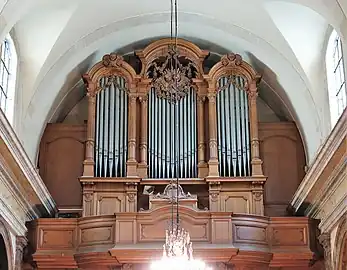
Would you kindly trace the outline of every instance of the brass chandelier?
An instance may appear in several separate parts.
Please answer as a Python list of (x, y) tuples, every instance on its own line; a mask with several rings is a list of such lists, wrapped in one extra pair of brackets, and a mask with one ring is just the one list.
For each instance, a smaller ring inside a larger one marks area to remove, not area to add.
[[(166, 231), (166, 240), (163, 246), (163, 254), (161, 259), (151, 264), (151, 270), (210, 270), (211, 268), (206, 266), (204, 262), (193, 258), (193, 249), (190, 237), (189, 232), (180, 226), (179, 207), (179, 200), (183, 192), (182, 188), (179, 184), (179, 166), (177, 140), (175, 144), (176, 157), (175, 164), (175, 169), (177, 173), (176, 177), (165, 189), (164, 193), (171, 195), (170, 201), (172, 209), (171, 214), (171, 218), (169, 227)], [(171, 0), (171, 43), (168, 47), (168, 52), (165, 60), (158, 64), (155, 61), (152, 65), (152, 86), (155, 90), (158, 97), (166, 99), (171, 103), (175, 105), (175, 136), (178, 132), (178, 119), (177, 114), (179, 101), (188, 93), (192, 86), (193, 71), (193, 67), (190, 62), (182, 63), (180, 60), (177, 44), (177, 32), (178, 28), (177, 21), (177, 0)], [(173, 24), (175, 32), (173, 37)]]

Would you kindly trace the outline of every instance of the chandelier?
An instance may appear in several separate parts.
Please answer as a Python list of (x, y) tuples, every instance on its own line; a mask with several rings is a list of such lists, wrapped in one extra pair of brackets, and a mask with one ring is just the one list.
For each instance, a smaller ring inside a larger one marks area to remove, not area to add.
[[(179, 183), (179, 161), (175, 160), (176, 166), (177, 178), (170, 183), (165, 189), (164, 193), (171, 195), (169, 199), (172, 207), (170, 225), (166, 232), (166, 239), (163, 248), (163, 254), (161, 259), (152, 263), (150, 270), (210, 270), (211, 268), (206, 266), (204, 262), (193, 258), (193, 249), (190, 237), (189, 232), (180, 226), (179, 209), (179, 199), (182, 198), (183, 190)], [(178, 111), (177, 107), (179, 100), (185, 96), (191, 88), (192, 80), (192, 73), (191, 64), (183, 65), (179, 60), (179, 55), (177, 47), (177, 0), (171, 0), (171, 43), (168, 48), (168, 54), (161, 66), (154, 62), (152, 66), (153, 77), (152, 81), (152, 85), (155, 89), (156, 93), (159, 97), (167, 99), (171, 103), (175, 103), (176, 107), (175, 111)], [(173, 17), (175, 17), (175, 37), (173, 40)], [(175, 133), (178, 132), (178, 117), (175, 117), (176, 126)], [(176, 146), (176, 160), (178, 157), (178, 149)]]

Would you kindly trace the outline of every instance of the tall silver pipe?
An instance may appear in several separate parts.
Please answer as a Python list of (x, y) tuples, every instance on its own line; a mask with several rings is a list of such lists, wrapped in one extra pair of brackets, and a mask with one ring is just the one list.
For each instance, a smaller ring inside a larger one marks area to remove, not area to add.
[[(124, 151), (124, 145), (123, 141), (125, 132), (124, 128), (125, 126), (125, 118), (124, 106), (123, 91), (119, 91), (121, 90), (118, 87), (119, 105), (119, 139), (117, 143), (118, 143), (119, 151), (119, 168), (118, 175), (121, 176), (123, 175), (123, 165), (126, 159), (124, 160), (123, 161)], [(120, 81), (120, 85), (122, 88), (123, 84), (121, 83), (123, 83), (121, 79)]]
[(237, 158), (238, 163), (237, 167), (238, 173), (238, 175), (241, 175), (242, 165), (242, 148), (241, 141), (242, 143), (241, 136), (241, 130), (240, 125), (241, 121), (240, 112), (240, 97), (239, 99), (240, 90), (236, 87), (234, 87), (235, 93), (236, 114), (236, 129), (237, 133), (236, 137), (237, 143), (237, 150), (238, 160)]
[(191, 113), (190, 102), (190, 95), (189, 95), (185, 97), (185, 104), (187, 111), (186, 115), (187, 127), (187, 165), (187, 172), (186, 177), (189, 177), (190, 173), (190, 167), (191, 161), (190, 163), (191, 155), (191, 124), (190, 117)]
[[(102, 177), (103, 165), (103, 159), (104, 143), (103, 145), (104, 137), (104, 109), (105, 91), (104, 89), (99, 92), (100, 98), (100, 116), (99, 135), (99, 171), (99, 177)], [(103, 84), (104, 86), (104, 81)]]
[[(123, 98), (124, 102), (124, 131), (123, 150), (124, 148), (123, 159), (124, 163), (123, 164), (123, 176), (126, 176), (126, 162), (128, 154), (128, 134), (127, 130), (128, 124), (128, 96), (126, 92), (124, 91), (122, 91)], [(122, 89), (125, 89), (126, 85), (125, 79), (122, 78), (123, 86), (122, 84)]]
[(171, 167), (170, 160), (170, 150), (171, 146), (170, 135), (170, 104), (167, 102), (165, 102), (165, 128), (166, 132), (165, 133), (166, 135), (165, 140), (166, 144), (165, 153), (166, 161), (165, 159), (166, 165), (166, 170), (165, 178), (169, 178), (170, 176), (170, 171)]
[[(242, 90), (239, 90), (240, 94), (240, 99), (241, 105), (240, 103), (241, 109), (240, 107), (241, 115), (241, 119), (242, 123), (241, 127), (242, 135), (242, 155), (243, 175), (248, 175), (248, 171), (247, 164), (248, 164), (247, 157), (247, 137), (246, 135), (248, 119), (246, 116), (246, 108), (245, 108), (247, 104), (247, 96), (246, 91)], [(243, 88), (243, 78), (239, 77), (239, 83)]]
[[(222, 175), (226, 175), (225, 169), (226, 161), (225, 157), (226, 151), (225, 136), (226, 138), (225, 121), (225, 90), (221, 92), (221, 98), (222, 96), (221, 103), (221, 122), (222, 130), (221, 139), (222, 137), (221, 144), (222, 157), (221, 164), (221, 173)], [(225, 81), (221, 80), (221, 85), (224, 86), (224, 82)]]
[(114, 163), (114, 141), (115, 123), (114, 118), (115, 102), (114, 104), (115, 98), (115, 94), (116, 90), (114, 85), (113, 83), (110, 87), (110, 97), (109, 116), (109, 153), (108, 157), (109, 167), (109, 175), (110, 177), (113, 175)]
[(153, 127), (152, 120), (152, 88), (149, 92), (148, 101), (148, 150), (147, 154), (148, 166), (148, 175), (151, 179), (152, 177), (152, 159), (153, 155), (152, 144), (152, 125)]
[[(221, 176), (222, 174), (221, 166), (222, 164), (222, 131), (221, 114), (221, 92), (220, 90), (217, 94), (217, 100), (216, 104), (217, 108), (217, 141), (218, 145), (217, 145), (219, 166), (219, 172)], [(221, 80), (219, 80), (218, 83), (218, 87), (221, 87)]]
[[(99, 115), (100, 107), (100, 96), (98, 93), (96, 96), (96, 110), (95, 114), (96, 118), (95, 127), (95, 146), (94, 144), (95, 150), (94, 158), (95, 160), (95, 168), (94, 173), (95, 171), (95, 176), (97, 177), (99, 176), (98, 171), (100, 165), (99, 164), (99, 152), (100, 148), (99, 143), (99, 137), (100, 113)], [(100, 85), (102, 88), (102, 84), (100, 80)]]
[[(248, 96), (246, 92), (244, 90), (244, 105), (243, 103), (245, 110), (245, 137), (246, 155), (246, 172), (247, 176), (251, 175), (250, 164), (251, 160), (250, 149), (250, 132), (249, 113)], [(245, 84), (244, 78), (242, 81), (242, 86), (246, 85)]]
[(191, 176), (192, 178), (197, 176), (197, 130), (196, 105), (197, 107), (196, 98), (196, 93), (194, 89), (192, 88), (190, 89), (191, 101), (191, 105), (192, 111), (191, 116), (192, 126), (191, 124), (192, 132), (192, 159), (191, 163), (192, 167), (192, 174)]
[[(230, 131), (232, 126), (232, 122), (230, 116), (230, 108), (232, 104), (230, 97), (230, 93), (229, 89), (224, 90), (225, 98), (225, 108), (224, 112), (225, 116), (225, 130), (226, 128), (225, 137), (226, 142), (225, 157), (226, 162), (225, 160), (226, 165), (224, 169), (227, 176), (230, 176), (231, 168), (231, 150), (232, 152), (231, 145), (231, 140), (232, 136)], [(227, 85), (227, 78), (223, 76), (223, 85)]]
[[(114, 112), (115, 110), (114, 119), (115, 124), (114, 137), (114, 142), (115, 140), (114, 147), (114, 156), (115, 154), (114, 163), (114, 168), (115, 166), (114, 175), (116, 176), (120, 175), (120, 168), (119, 166), (121, 157), (120, 156), (121, 151), (120, 150), (120, 145), (119, 143), (122, 136), (121, 137), (120, 130), (120, 121), (121, 101), (120, 92), (117, 86), (115, 89), (115, 102), (114, 100), (115, 105)], [(120, 84), (120, 79), (119, 82)]]
[(104, 161), (103, 172), (103, 177), (107, 177), (108, 167), (108, 158), (109, 146), (108, 142), (109, 136), (109, 102), (110, 86), (109, 86), (104, 90), (105, 98), (104, 118), (104, 154), (104, 158), (103, 163)]

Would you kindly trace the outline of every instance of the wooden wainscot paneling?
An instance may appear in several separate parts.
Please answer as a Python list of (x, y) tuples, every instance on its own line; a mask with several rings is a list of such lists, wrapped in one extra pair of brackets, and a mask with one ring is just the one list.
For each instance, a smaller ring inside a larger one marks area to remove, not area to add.
[[(168, 221), (171, 216), (171, 206), (165, 206), (160, 208), (154, 209), (153, 211), (139, 212), (137, 220), (137, 230), (139, 231), (138, 240), (139, 243), (144, 242), (161, 242), (165, 241), (165, 231), (168, 225)], [(211, 240), (210, 229), (211, 231), (210, 225), (211, 217), (210, 212), (206, 211), (193, 210), (193, 209), (186, 207), (180, 207), (181, 219), (181, 223), (184, 228), (189, 231), (192, 241), (197, 242), (210, 242)], [(223, 242), (227, 242), (230, 239), (226, 238)], [(228, 215), (224, 215), (228, 220)]]
[(264, 215), (263, 194), (263, 186), (266, 181), (266, 177), (250, 177), (228, 178), (210, 177), (205, 179), (209, 186), (209, 203), (211, 211), (220, 212), (231, 212), (241, 214), (245, 214)]
[(36, 252), (33, 255), (33, 260), (36, 262), (38, 269), (51, 269), (55, 266), (59, 266), (59, 268), (77, 268), (77, 264), (74, 258), (75, 251), (77, 246), (77, 240), (78, 236), (77, 231), (77, 219), (39, 219), (32, 222), (31, 226), (29, 226), (29, 232), (34, 232), (35, 239), (29, 235), (30, 243)]
[(83, 186), (83, 216), (89, 216), (112, 215), (117, 212), (137, 212), (137, 186), (141, 179), (128, 177), (126, 178), (93, 178), (83, 177), (79, 179)]
[(267, 180), (264, 189), (265, 215), (270, 216), (287, 216), (286, 209), (293, 195), (298, 187), (304, 176), (305, 158), (304, 150), (301, 138), (295, 124), (290, 122), (283, 122), (279, 123), (260, 123), (259, 127), (260, 147), (260, 152), (263, 163), (264, 175), (267, 175)]
[[(171, 211), (170, 207), (164, 206), (153, 210), (134, 213), (116, 213), (115, 215), (87, 217), (76, 219), (39, 219), (29, 225), (29, 238), (34, 250), (33, 258), (39, 269), (70, 269), (79, 267), (85, 269), (104, 269), (103, 267), (118, 266), (122, 264), (145, 264), (161, 256), (164, 239), (164, 234)], [(182, 206), (180, 212), (183, 227), (190, 232), (193, 241), (194, 257), (202, 259), (209, 263), (224, 263), (237, 269), (242, 269), (247, 266), (247, 269), (266, 269), (280, 267), (284, 269), (310, 269), (308, 265), (313, 256), (316, 249), (315, 242), (316, 224), (307, 218), (285, 217), (274, 218), (219, 212), (201, 211)]]
[(82, 175), (84, 155), (84, 148), (86, 133), (86, 125), (48, 124), (46, 128), (40, 144), (39, 167), (39, 171), (42, 178), (57, 204), (58, 208), (81, 208), (82, 202), (82, 189), (78, 179)]
[(78, 229), (79, 235), (78, 239), (79, 247), (85, 247), (97, 245), (106, 245), (110, 244), (111, 246), (114, 242), (115, 224), (114, 216), (105, 216), (99, 219), (95, 218), (87, 218), (80, 220)]

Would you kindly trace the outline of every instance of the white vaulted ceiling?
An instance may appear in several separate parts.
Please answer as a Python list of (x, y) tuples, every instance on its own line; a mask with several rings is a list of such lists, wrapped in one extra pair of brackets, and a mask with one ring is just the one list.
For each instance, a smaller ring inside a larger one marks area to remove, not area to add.
[[(54, 0), (0, 0), (0, 34), (2, 38), (11, 30), (16, 43), (20, 62), (15, 128), (30, 158), (35, 162), (40, 138), (47, 122), (53, 117), (66, 96), (80, 83), (81, 76), (106, 53), (114, 51), (129, 52), (138, 44), (169, 35), (169, 22), (170, 0), (164, 0)], [(332, 25), (339, 33), (343, 40), (347, 40), (346, 0), (210, 0), (179, 0), (179, 36), (198, 43), (205, 49), (217, 50), (221, 53), (228, 51), (239, 53), (263, 75), (263, 85), (284, 102), (291, 116), (297, 123), (304, 141), (308, 158), (312, 159), (316, 151), (329, 131), (329, 110), (326, 90), (324, 57), (327, 38)]]

